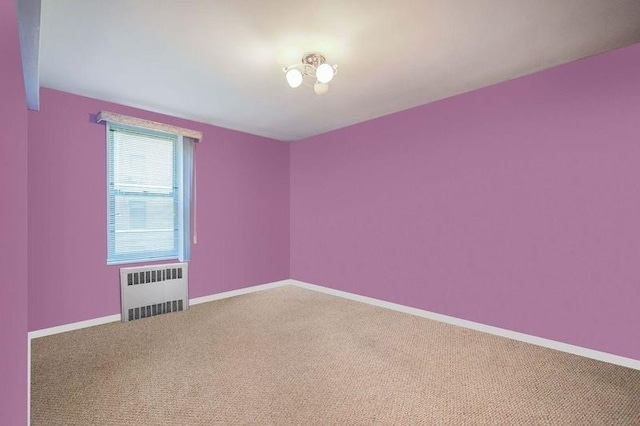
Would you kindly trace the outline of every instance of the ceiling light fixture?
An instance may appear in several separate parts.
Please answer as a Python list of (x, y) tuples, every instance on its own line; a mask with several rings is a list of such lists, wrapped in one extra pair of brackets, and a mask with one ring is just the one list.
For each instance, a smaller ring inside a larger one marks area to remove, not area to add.
[(287, 82), (291, 88), (298, 88), (304, 81), (306, 77), (311, 77), (306, 80), (316, 79), (313, 85), (314, 91), (317, 95), (323, 95), (327, 93), (329, 89), (329, 83), (337, 73), (337, 65), (332, 66), (326, 63), (326, 59), (322, 54), (313, 52), (314, 53), (308, 53), (303, 56), (300, 64), (296, 64), (283, 68), (283, 72), (285, 73)]

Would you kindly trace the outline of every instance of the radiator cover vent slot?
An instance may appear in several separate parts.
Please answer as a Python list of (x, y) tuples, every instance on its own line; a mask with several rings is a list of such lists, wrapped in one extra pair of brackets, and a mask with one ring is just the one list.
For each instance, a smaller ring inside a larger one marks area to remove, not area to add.
[(176, 264), (158, 265), (124, 268), (120, 268), (121, 306), (122, 321), (126, 322), (164, 314), (186, 310), (188, 306), (188, 263), (177, 263)]

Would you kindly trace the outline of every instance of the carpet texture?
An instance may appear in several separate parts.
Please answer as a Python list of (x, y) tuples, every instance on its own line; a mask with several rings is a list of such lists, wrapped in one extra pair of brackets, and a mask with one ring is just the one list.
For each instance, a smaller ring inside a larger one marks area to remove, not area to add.
[(41, 425), (461, 425), (468, 424), (507, 425), (636, 425), (640, 424), (640, 371), (604, 363), (294, 287), (283, 287), (194, 306), (189, 311), (126, 323), (114, 323), (37, 339), (32, 342), (32, 426)]

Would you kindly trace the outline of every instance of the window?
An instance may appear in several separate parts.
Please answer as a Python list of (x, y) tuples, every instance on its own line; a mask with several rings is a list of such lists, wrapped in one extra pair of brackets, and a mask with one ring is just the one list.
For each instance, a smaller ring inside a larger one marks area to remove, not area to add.
[(181, 135), (111, 123), (107, 123), (107, 179), (108, 189), (107, 216), (108, 248), (107, 263), (112, 264), (169, 259), (188, 260), (190, 241), (189, 223), (190, 215), (193, 150), (193, 141)]

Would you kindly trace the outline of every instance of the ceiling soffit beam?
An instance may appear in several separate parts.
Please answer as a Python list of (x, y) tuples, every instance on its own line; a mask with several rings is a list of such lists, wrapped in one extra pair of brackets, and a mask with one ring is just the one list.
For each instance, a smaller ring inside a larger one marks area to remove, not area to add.
[(17, 9), (19, 37), (20, 41), (22, 64), (25, 91), (28, 109), (33, 110), (39, 110), (39, 54), (40, 40), (41, 18), (41, 0), (15, 0)]

